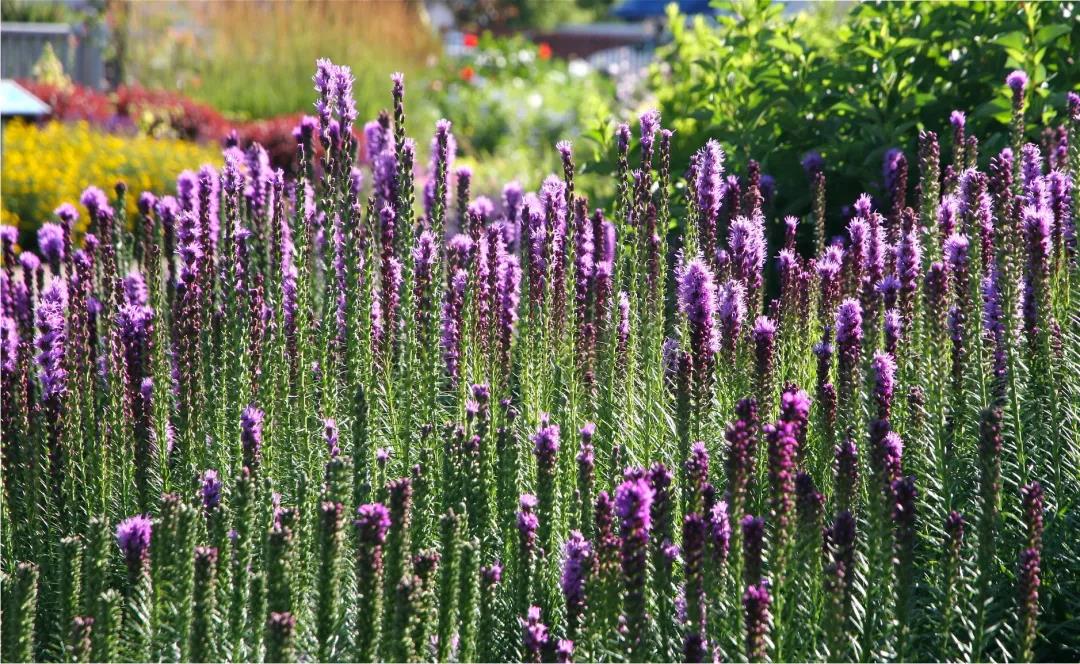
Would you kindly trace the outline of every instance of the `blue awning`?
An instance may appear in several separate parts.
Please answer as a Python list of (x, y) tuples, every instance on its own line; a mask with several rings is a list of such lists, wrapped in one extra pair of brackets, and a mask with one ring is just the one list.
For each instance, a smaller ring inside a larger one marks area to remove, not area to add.
[(49, 106), (12, 80), (0, 80), (0, 115), (6, 117), (10, 116), (33, 117), (47, 115), (52, 111)]
[[(625, 0), (612, 9), (612, 14), (625, 20), (635, 21), (664, 16), (666, 12), (666, 7), (672, 0)], [(676, 0), (680, 13), (687, 15), (693, 15), (697, 14), (714, 15), (719, 12), (711, 6), (709, 0)]]

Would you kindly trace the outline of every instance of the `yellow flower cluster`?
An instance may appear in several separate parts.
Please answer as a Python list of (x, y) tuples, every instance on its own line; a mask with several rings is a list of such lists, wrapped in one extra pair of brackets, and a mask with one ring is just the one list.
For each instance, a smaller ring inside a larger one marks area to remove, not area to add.
[[(175, 192), (175, 177), (183, 170), (196, 168), (205, 163), (222, 164), (221, 152), (215, 147), (176, 140), (164, 140), (141, 136), (125, 136), (106, 133), (92, 128), (86, 122), (68, 123), (51, 122), (40, 126), (15, 120), (3, 127), (2, 142), (2, 167), (0, 175), (0, 222), (31, 231), (52, 218), (52, 211), (63, 202), (77, 203), (83, 190), (90, 185), (98, 186), (112, 198), (115, 183), (123, 180), (128, 186), (127, 206), (130, 219), (135, 212), (138, 195), (143, 191), (151, 191), (158, 195)], [(86, 213), (80, 215), (79, 232), (85, 229)]]

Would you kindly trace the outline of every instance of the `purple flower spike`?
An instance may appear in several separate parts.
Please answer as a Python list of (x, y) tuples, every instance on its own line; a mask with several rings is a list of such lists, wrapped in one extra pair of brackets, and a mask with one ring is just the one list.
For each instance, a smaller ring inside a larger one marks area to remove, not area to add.
[(569, 538), (564, 545), (564, 552), (565, 560), (560, 581), (560, 585), (566, 601), (568, 613), (572, 612), (576, 617), (580, 617), (585, 608), (585, 590), (591, 564), (592, 547), (579, 530), (571, 531)]
[(220, 504), (221, 497), (222, 483), (219, 479), (217, 471), (213, 469), (209, 469), (204, 472), (200, 489), (200, 494), (206, 511), (210, 512), (217, 508)]
[(533, 437), (534, 451), (538, 459), (539, 463), (553, 465), (559, 448), (559, 442), (560, 430), (557, 424), (541, 427)]
[(646, 478), (624, 481), (616, 490), (615, 509), (617, 515), (621, 520), (624, 531), (647, 532), (651, 529), (651, 508), (654, 496), (654, 492)]
[(76, 207), (69, 203), (63, 203), (54, 210), (54, 214), (64, 225), (72, 226), (78, 218), (78, 211)]
[(527, 612), (524, 628), (524, 645), (528, 661), (539, 663), (542, 658), (542, 652), (546, 647), (550, 638), (547, 626), (540, 622), (541, 618), (541, 609), (536, 606), (530, 606)]
[(751, 515), (745, 515), (740, 524), (743, 540), (744, 572), (744, 579), (747, 584), (757, 583), (761, 580), (762, 570), (762, 558), (765, 530), (765, 519)]
[(1029, 82), (1028, 75), (1023, 70), (1015, 70), (1007, 76), (1005, 81), (1007, 86), (1011, 89), (1015, 98), (1023, 95)]
[(716, 247), (717, 221), (723, 197), (723, 166), (725, 155), (718, 142), (710, 139), (697, 154), (696, 180), (694, 184), (700, 226), (701, 244), (707, 252)]
[(729, 553), (732, 531), (727, 502), (722, 500), (714, 505), (710, 511), (709, 520), (710, 533), (712, 538), (712, 550), (718, 561), (725, 561)]
[(746, 633), (746, 648), (747, 658), (751, 661), (765, 661), (767, 656), (767, 640), (771, 627), (772, 618), (770, 608), (772, 602), (768, 583), (765, 579), (760, 582), (748, 586), (742, 598), (745, 615)]
[(354, 525), (357, 529), (361, 542), (369, 545), (380, 546), (385, 542), (387, 532), (391, 524), (390, 511), (383, 503), (369, 503), (360, 506), (357, 510), (357, 517), (354, 521)]
[(37, 236), (39, 250), (44, 258), (53, 266), (57, 266), (65, 258), (64, 230), (60, 225), (52, 222), (46, 222), (39, 228)]
[(27, 280), (32, 279), (34, 275), (40, 267), (41, 262), (37, 255), (30, 251), (24, 250), (19, 256), (19, 263), (23, 270)]
[(41, 398), (45, 401), (58, 398), (66, 392), (67, 380), (67, 372), (63, 367), (67, 334), (64, 313), (67, 297), (63, 281), (55, 280), (50, 282), (41, 295), (41, 300), (36, 312), (38, 334), (36, 345), (40, 353), (35, 357), (42, 388)]
[(873, 395), (878, 407), (878, 419), (888, 419), (890, 412), (893, 396), (896, 371), (897, 367), (892, 355), (877, 350), (871, 362), (871, 370), (873, 378)]
[(116, 540), (129, 565), (141, 563), (147, 556), (151, 542), (152, 524), (150, 517), (142, 515), (135, 515), (121, 522), (116, 529)]
[(712, 272), (701, 259), (693, 259), (684, 266), (679, 277), (678, 292), (680, 309), (687, 318), (690, 328), (690, 341), (694, 364), (700, 387), (706, 385), (711, 373), (714, 355), (719, 349), (715, 326), (716, 296), (716, 287)]
[(556, 647), (556, 662), (562, 664), (566, 664), (573, 661), (574, 647), (574, 641), (567, 639), (560, 639)]

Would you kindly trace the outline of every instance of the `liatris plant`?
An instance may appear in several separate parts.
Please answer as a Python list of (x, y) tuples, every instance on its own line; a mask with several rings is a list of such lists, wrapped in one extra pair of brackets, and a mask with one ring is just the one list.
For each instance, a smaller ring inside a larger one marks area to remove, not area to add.
[[(6, 225), (0, 233), (0, 427), (3, 454), (0, 544), (4, 660), (392, 661), (946, 660), (1077, 660), (1075, 506), (1080, 496), (1080, 324), (1076, 226), (1080, 170), (1080, 96), (1066, 95), (1066, 108), (1026, 118), (1026, 99), (1059, 79), (1010, 74), (1014, 140), (979, 171), (977, 114), (955, 113), (919, 136), (918, 168), (900, 151), (887, 151), (882, 195), (825, 203), (828, 161), (807, 155), (803, 218), (774, 219), (761, 164), (730, 169), (739, 146), (705, 144), (683, 177), (671, 171), (672, 132), (653, 111), (614, 129), (610, 175), (568, 141), (555, 145), (561, 173), (489, 192), (484, 160), (462, 167), (449, 121), (436, 123), (429, 156), (406, 133), (405, 79), (394, 76), (387, 110), (355, 137), (351, 72), (322, 59), (315, 75), (317, 104), (297, 125), (295, 177), (268, 168), (261, 147), (226, 143), (222, 165), (179, 174), (175, 195), (92, 188), (41, 226), (35, 254)], [(138, 200), (138, 215), (126, 218), (126, 196)]]

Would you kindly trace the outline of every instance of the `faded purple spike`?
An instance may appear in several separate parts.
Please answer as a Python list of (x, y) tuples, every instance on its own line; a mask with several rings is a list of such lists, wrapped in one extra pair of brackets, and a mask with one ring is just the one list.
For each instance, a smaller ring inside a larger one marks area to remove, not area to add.
[(324, 437), (330, 458), (337, 458), (340, 454), (340, 448), (338, 444), (339, 436), (336, 420), (332, 418), (324, 419)]
[(807, 174), (812, 175), (821, 172), (825, 166), (825, 162), (821, 154), (816, 151), (810, 151), (804, 155), (801, 161), (801, 166)]
[(254, 405), (250, 405), (244, 409), (241, 418), (241, 440), (244, 452), (244, 465), (252, 468), (257, 467), (261, 461), (262, 435), (262, 428), (264, 413)]
[(765, 530), (765, 519), (751, 515), (747, 515), (742, 518), (740, 525), (743, 541), (744, 569), (744, 577), (748, 583), (755, 583), (761, 579), (762, 569), (762, 558)]

